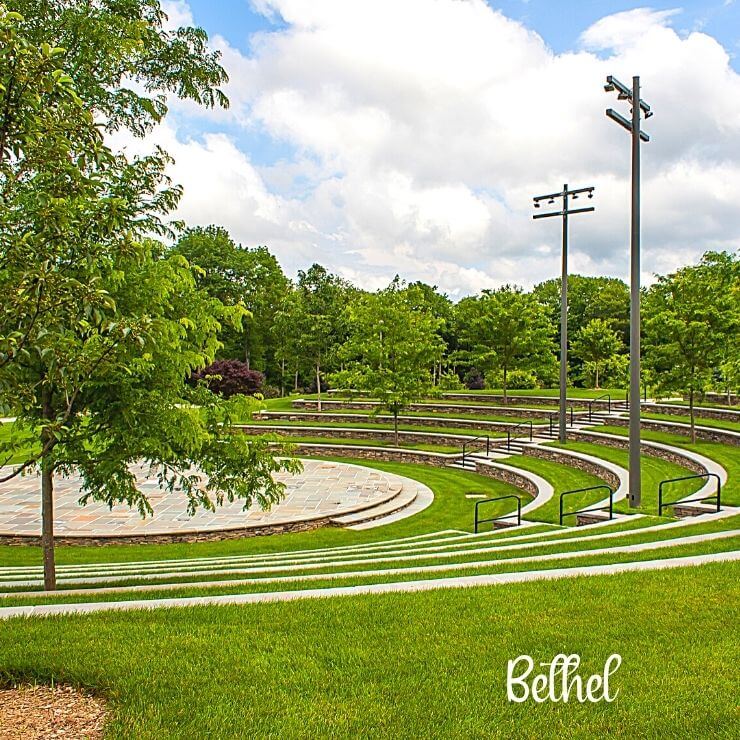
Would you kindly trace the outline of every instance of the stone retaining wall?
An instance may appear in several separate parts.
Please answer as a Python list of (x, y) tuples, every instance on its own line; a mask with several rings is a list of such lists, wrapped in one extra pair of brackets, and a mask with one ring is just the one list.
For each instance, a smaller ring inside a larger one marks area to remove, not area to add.
[(523, 449), (523, 454), (560, 463), (593, 475), (601, 479), (615, 491), (619, 488), (620, 482), (619, 477), (606, 467), (582, 458), (566, 454), (556, 448), (548, 447), (527, 447)]
[[(244, 433), (252, 435), (258, 435), (268, 433), (275, 433), (288, 437), (317, 437), (335, 439), (352, 439), (380, 441), (391, 445), (395, 444), (394, 432), (390, 430), (371, 430), (347, 428), (321, 427), (273, 427), (240, 425), (238, 428)], [(464, 442), (474, 439), (473, 436), (450, 435), (399, 431), (399, 444), (415, 444), (422, 443), (461, 448)], [(476, 448), (485, 447), (485, 440), (477, 440)]]
[[(707, 418), (725, 421), (740, 421), (740, 410), (722, 409), (715, 409), (704, 407), (694, 409), (696, 419)], [(684, 416), (689, 417), (689, 410), (688, 406), (677, 406), (668, 404), (646, 403), (642, 403), (641, 408), (643, 412), (670, 415)]]
[[(326, 412), (310, 412), (292, 413), (288, 411), (265, 411), (254, 414), (254, 419), (278, 422), (282, 421), (309, 422), (379, 424), (393, 424), (393, 416), (386, 415), (347, 414)], [(440, 418), (433, 418), (406, 416), (399, 416), (399, 424), (443, 428), (461, 428), (485, 432), (492, 435), (498, 433), (504, 435), (507, 429), (511, 429), (517, 426), (517, 422), (495, 422), (473, 419), (456, 419), (448, 420)]]
[(342, 445), (324, 445), (304, 443), (297, 443), (295, 447), (295, 455), (301, 457), (343, 457), (391, 462), (402, 462), (429, 465), (437, 467), (442, 467), (455, 460), (459, 456), (430, 452), (377, 447), (369, 447)]
[[(641, 443), (641, 452), (646, 455), (671, 462), (698, 474), (703, 474), (707, 472), (706, 467), (676, 451)], [(584, 441), (619, 449), (629, 449), (629, 440), (625, 437), (611, 437), (579, 431), (568, 431), (568, 439), (575, 441)]]
[[(465, 413), (473, 415), (488, 415), (511, 416), (526, 419), (536, 419), (541, 420), (545, 419), (548, 413), (556, 413), (531, 409), (458, 405), (446, 403), (416, 403), (410, 405), (409, 409), (413, 411), (436, 413)], [(354, 400), (338, 401), (332, 400), (330, 401), (322, 401), (322, 409), (355, 409), (372, 410), (378, 408), (378, 402)], [(292, 401), (293, 408), (313, 410), (317, 408), (317, 401), (313, 399), (297, 399)]]
[[(322, 527), (335, 526), (330, 516), (306, 521), (214, 531), (185, 532), (139, 535), (105, 536), (55, 536), (55, 546), (90, 546), (164, 544), (210, 542), (261, 536), (309, 531)], [(34, 535), (0, 535), (0, 545), (41, 546), (41, 537)]]
[[(717, 429), (706, 428), (696, 428), (696, 438), (698, 439), (733, 445), (740, 445), (740, 435), (727, 430)], [(686, 436), (690, 436), (690, 428), (686, 427), (676, 426), (675, 423), (653, 420), (641, 419), (641, 428), (649, 430)], [(609, 420), (608, 425), (612, 426), (629, 427), (629, 420), (627, 417), (621, 418), (616, 417)]]
[[(506, 401), (502, 395), (494, 395), (471, 392), (444, 392), (441, 397), (446, 400), (458, 400), (488, 403), (494, 402), (506, 405), (523, 404), (534, 406), (559, 406), (559, 397), (507, 395)], [(588, 399), (566, 398), (566, 406), (584, 409), (588, 407)], [(606, 399), (593, 401), (593, 408), (598, 410), (609, 409), (609, 401)], [(612, 403), (624, 401), (624, 398), (614, 399)]]
[(536, 497), (539, 491), (534, 482), (522, 474), (512, 470), (497, 467), (476, 461), (476, 473), (498, 480), (511, 485), (527, 493), (533, 497)]

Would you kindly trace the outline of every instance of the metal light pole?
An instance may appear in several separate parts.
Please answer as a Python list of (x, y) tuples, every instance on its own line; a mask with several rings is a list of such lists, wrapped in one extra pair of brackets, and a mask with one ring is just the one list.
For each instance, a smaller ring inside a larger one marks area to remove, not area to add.
[(630, 259), (631, 284), (630, 334), (629, 442), (629, 502), (631, 507), (639, 507), (641, 502), (640, 388), (640, 143), (650, 141), (649, 136), (641, 130), (641, 110), (646, 119), (653, 115), (649, 105), (640, 98), (640, 76), (634, 76), (632, 90), (611, 76), (606, 79), (605, 92), (617, 91), (619, 100), (628, 100), (632, 105), (630, 121), (610, 108), (606, 110), (606, 115), (630, 132), (632, 145), (631, 206), (631, 236)]
[(568, 267), (568, 216), (571, 214), (594, 211), (594, 207), (588, 207), (573, 209), (568, 208), (568, 198), (575, 200), (583, 193), (588, 193), (588, 198), (592, 198), (594, 187), (589, 187), (569, 190), (568, 185), (564, 183), (562, 192), (534, 197), (534, 208), (540, 208), (542, 200), (547, 200), (549, 204), (554, 203), (556, 198), (562, 199), (562, 210), (532, 215), (534, 219), (538, 219), (558, 216), (562, 216), (562, 246), (561, 279), (560, 360), (559, 441), (564, 444), (567, 440), (566, 419), (567, 357), (567, 347)]

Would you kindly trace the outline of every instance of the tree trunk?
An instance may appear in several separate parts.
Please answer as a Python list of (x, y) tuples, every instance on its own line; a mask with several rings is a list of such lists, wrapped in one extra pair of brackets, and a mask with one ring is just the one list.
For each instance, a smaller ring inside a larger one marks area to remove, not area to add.
[(317, 390), (318, 398), (317, 407), (318, 413), (322, 411), (321, 393), (320, 370), (320, 365), (317, 361), (316, 368), (316, 378)]
[(54, 515), (53, 492), (53, 469), (46, 459), (43, 459), (41, 477), (42, 511), (42, 547), (43, 553), (44, 587), (47, 592), (56, 590), (54, 539), (53, 519)]
[(694, 392), (693, 387), (689, 393), (689, 399), (690, 421), (691, 429), (690, 434), (691, 442), (693, 445), (696, 441), (695, 425), (694, 410)]
[(398, 447), (399, 445), (398, 419), (398, 410), (394, 410), (393, 414), (394, 416), (394, 434), (395, 446)]
[(294, 392), (298, 393), (299, 387), (299, 371), (300, 370), (296, 369), (294, 375)]
[(281, 361), (281, 384), (280, 389), (281, 393), (281, 397), (285, 397), (285, 361), (284, 357)]
[(599, 388), (599, 368), (598, 363), (595, 363), (595, 389), (598, 390)]
[(503, 402), (506, 406), (508, 402), (507, 397), (507, 369), (505, 366), (503, 369)]

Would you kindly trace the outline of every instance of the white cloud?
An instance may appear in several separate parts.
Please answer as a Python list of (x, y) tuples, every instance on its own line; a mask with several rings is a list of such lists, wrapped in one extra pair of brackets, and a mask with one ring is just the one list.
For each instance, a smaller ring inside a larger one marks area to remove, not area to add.
[(173, 30), (182, 27), (192, 26), (194, 22), (192, 12), (186, 0), (162, 0), (161, 5), (167, 17), (165, 28)]
[[(181, 141), (169, 126), (156, 134), (178, 161), (172, 175), (187, 189), (179, 214), (191, 223), (221, 223), (246, 244), (267, 243), (291, 273), (314, 259), (363, 285), (375, 286), (395, 275), (436, 283), (456, 296), (509, 281), (527, 285), (558, 274), (560, 234), (557, 220), (531, 222), (531, 195), (557, 190), (564, 183), (596, 186), (596, 212), (572, 219), (573, 270), (627, 276), (629, 225), (629, 138), (604, 116), (604, 108), (624, 105), (602, 91), (605, 75), (613, 74), (627, 83), (637, 71), (656, 115), (645, 124), (653, 139), (644, 148), (643, 240), (645, 277), (695, 258), (705, 249), (736, 246), (740, 241), (740, 83), (721, 44), (701, 32), (681, 35), (670, 27), (677, 11), (634, 10), (605, 17), (581, 34), (582, 49), (555, 55), (538, 35), (478, 0), (311, 0), (260, 0), (261, 11), (281, 16), (288, 27), (253, 38), (251, 59), (217, 38), (229, 76), (230, 111), (208, 113), (209, 118), (274, 136), (297, 153), (289, 160), (261, 169), (225, 135), (208, 135), (201, 141)], [(170, 2), (172, 14), (187, 17), (187, 5)], [(178, 116), (195, 114), (191, 106), (176, 103)]]

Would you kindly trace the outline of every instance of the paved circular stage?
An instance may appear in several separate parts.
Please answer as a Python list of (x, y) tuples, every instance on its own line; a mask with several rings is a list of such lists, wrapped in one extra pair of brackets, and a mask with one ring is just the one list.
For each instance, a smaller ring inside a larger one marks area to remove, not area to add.
[[(304, 459), (302, 472), (296, 475), (280, 472), (274, 476), (286, 485), (284, 499), (266, 512), (255, 505), (245, 511), (240, 501), (218, 507), (215, 512), (200, 510), (192, 517), (187, 514), (187, 500), (181, 492), (169, 493), (160, 489), (155, 475), (142, 465), (132, 467), (140, 487), (147, 495), (154, 511), (153, 515), (143, 520), (136, 511), (120, 504), (111, 510), (103, 503), (93, 502), (83, 507), (79, 505), (79, 480), (75, 477), (55, 480), (55, 536), (60, 539), (138, 541), (149, 538), (172, 541), (210, 539), (302, 530), (333, 523), (334, 518), (385, 506), (404, 489), (425, 488), (421, 483), (407, 478), (357, 465)], [(40, 483), (36, 475), (15, 478), (0, 485), (0, 540), (38, 538), (41, 530)]]

